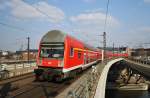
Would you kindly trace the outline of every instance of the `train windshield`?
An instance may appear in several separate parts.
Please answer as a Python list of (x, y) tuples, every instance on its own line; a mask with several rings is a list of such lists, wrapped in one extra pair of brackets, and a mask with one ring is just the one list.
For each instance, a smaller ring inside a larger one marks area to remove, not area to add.
[(60, 59), (64, 57), (64, 46), (61, 45), (61, 46), (56, 45), (58, 46), (52, 46), (48, 45), (50, 46), (42, 46), (41, 49), (40, 53), (40, 57), (47, 58), (60, 58)]

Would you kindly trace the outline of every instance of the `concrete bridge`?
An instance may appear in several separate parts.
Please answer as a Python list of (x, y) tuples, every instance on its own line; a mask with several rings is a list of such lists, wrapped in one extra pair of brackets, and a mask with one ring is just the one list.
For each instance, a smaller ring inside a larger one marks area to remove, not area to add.
[[(145, 62), (134, 60), (122, 58), (118, 58), (116, 59), (110, 60), (106, 63), (101, 63), (96, 66), (97, 67), (97, 71), (96, 74), (93, 74), (93, 69), (82, 76), (82, 78), (76, 83), (74, 87), (70, 87), (73, 89), (68, 90), (68, 94), (67, 94), (66, 98), (105, 98), (106, 89), (107, 85), (108, 77), (111, 70), (114, 71), (114, 70), (111, 69), (114, 67), (116, 67), (116, 65), (121, 66), (125, 66), (129, 72), (128, 76), (125, 82), (126, 83), (131, 82), (135, 82), (136, 85), (140, 79), (140, 78), (134, 81), (131, 79), (129, 78), (133, 78), (132, 75), (132, 74), (137, 73), (147, 77), (148, 79), (150, 76), (150, 65)], [(146, 89), (147, 85), (143, 87), (143, 84), (142, 87), (144, 88), (139, 88), (141, 85), (139, 87), (135, 88), (134, 87), (136, 86), (132, 85), (132, 87), (124, 87), (123, 89), (129, 88), (133, 90), (134, 89)], [(116, 70), (118, 70), (117, 67)], [(112, 72), (114, 73), (116, 72)], [(133, 81), (130, 81), (131, 80)]]
[(95, 98), (105, 98), (106, 84), (109, 71), (111, 67), (114, 67), (112, 66), (116, 63), (122, 62), (128, 66), (128, 68), (130, 68), (132, 74), (132, 71), (136, 71), (140, 74), (144, 76), (145, 76), (145, 77), (150, 79), (150, 64), (149, 64), (146, 62), (145, 62), (138, 60), (131, 59), (117, 58), (119, 59), (115, 59), (108, 62), (103, 69), (101, 73), (101, 76), (100, 76), (96, 91), (94, 97)]

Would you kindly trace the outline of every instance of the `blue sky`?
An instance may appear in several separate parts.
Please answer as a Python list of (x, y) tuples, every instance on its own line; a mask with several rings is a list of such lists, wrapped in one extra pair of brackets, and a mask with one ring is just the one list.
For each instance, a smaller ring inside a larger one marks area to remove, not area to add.
[[(63, 31), (93, 46), (102, 46), (102, 37), (98, 36), (103, 34), (104, 30), (104, 24), (106, 9), (107, 0), (0, 0), (0, 23), (6, 23), (7, 25), (0, 25), (0, 50), (13, 50), (13, 51), (21, 49), (21, 47), (26, 50), (27, 46), (27, 36), (31, 36), (31, 48), (37, 48), (40, 40), (43, 35), (50, 30), (54, 29), (58, 29)], [(107, 34), (107, 45), (111, 47), (114, 41), (115, 45), (116, 46), (142, 47), (142, 46), (146, 47), (150, 47), (150, 45), (142, 43), (150, 43), (150, 18), (149, 20), (150, 14), (150, 0), (110, 0), (108, 18), (106, 30)]]

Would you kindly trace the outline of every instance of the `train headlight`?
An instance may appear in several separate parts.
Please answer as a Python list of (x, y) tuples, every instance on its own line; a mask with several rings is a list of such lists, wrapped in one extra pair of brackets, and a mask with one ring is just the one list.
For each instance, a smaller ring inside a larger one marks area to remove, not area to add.
[(58, 67), (63, 67), (64, 63), (63, 61), (58, 61)]
[(42, 65), (42, 60), (40, 58), (37, 63), (38, 65)]

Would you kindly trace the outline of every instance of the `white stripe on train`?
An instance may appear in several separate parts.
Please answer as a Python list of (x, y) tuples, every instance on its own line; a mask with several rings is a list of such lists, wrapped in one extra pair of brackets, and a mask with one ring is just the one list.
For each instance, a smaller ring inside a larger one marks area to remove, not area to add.
[(96, 61), (91, 62), (87, 64), (82, 64), (69, 68), (63, 68), (63, 72), (65, 73), (75, 69), (80, 68), (85, 69), (85, 68), (90, 66), (100, 60), (96, 60)]

